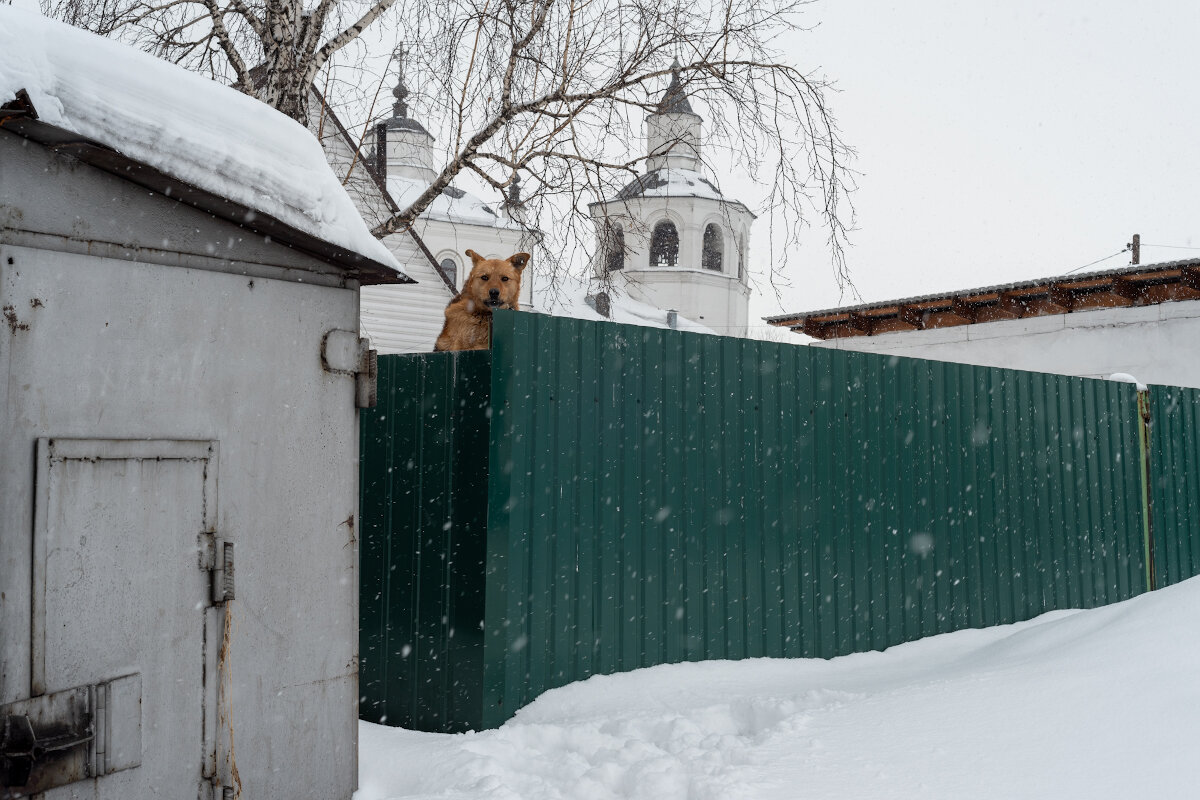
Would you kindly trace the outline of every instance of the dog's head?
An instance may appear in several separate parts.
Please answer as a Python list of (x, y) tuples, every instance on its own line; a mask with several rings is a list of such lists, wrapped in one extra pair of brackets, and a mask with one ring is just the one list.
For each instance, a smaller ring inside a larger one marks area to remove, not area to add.
[(461, 294), (467, 299), (468, 309), (475, 313), (488, 313), (498, 308), (519, 310), (519, 295), (521, 275), (530, 258), (530, 253), (518, 253), (506, 259), (485, 259), (470, 249), (464, 253), (472, 259), (473, 267), (465, 282)]

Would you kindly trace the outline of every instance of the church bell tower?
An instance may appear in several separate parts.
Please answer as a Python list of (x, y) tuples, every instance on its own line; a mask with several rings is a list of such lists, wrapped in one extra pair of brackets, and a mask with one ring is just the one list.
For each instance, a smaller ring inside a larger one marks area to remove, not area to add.
[(725, 197), (714, 181), (706, 177), (702, 154), (702, 118), (691, 108), (677, 61), (672, 66), (672, 79), (656, 108), (646, 119), (647, 171), (623, 187), (614, 197), (590, 204), (590, 214), (597, 227), (598, 242), (595, 272), (635, 299), (680, 314), (723, 335), (746, 336), (749, 310), (748, 253), (750, 229), (754, 216), (742, 202)]

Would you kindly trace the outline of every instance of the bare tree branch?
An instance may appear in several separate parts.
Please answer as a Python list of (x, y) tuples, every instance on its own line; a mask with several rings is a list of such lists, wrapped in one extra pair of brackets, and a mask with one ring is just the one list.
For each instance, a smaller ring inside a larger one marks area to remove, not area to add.
[(215, 34), (223, 51), (233, 67), (237, 75), (237, 87), (244, 91), (252, 87), (252, 80), (249, 69), (234, 44), (224, 23), (223, 17), (226, 12), (218, 6), (216, 0), (205, 0), (205, 5), (208, 10)]
[(314, 57), (315, 68), (319, 69), (329, 57), (347, 44), (360, 36), (362, 32), (394, 4), (396, 0), (379, 0), (371, 7), (353, 24), (334, 37), (317, 51)]
[(802, 70), (780, 36), (803, 33), (803, 13), (812, 0), (42, 0), (51, 14), (101, 33), (119, 36), (155, 54), (234, 85), (305, 123), (318, 74), (336, 61), (337, 79), (326, 73), (327, 87), (319, 95), (360, 133), (346, 177), (348, 187), (377, 118), (374, 100), (391, 64), (384, 54), (400, 39), (412, 45), (412, 57), (405, 59), (405, 82), (413, 91), (411, 106), (438, 139), (442, 168), (410, 204), (374, 228), (379, 237), (409, 228), (449, 186), (464, 180), (501, 192), (520, 176), (528, 215), (547, 233), (542, 265), (555, 256), (563, 265), (594, 245), (597, 233), (586, 204), (616, 198), (654, 155), (646, 149), (643, 126), (673, 79), (703, 120), (705, 141), (700, 168), (713, 180), (736, 173), (755, 180), (764, 192), (756, 211), (766, 219), (768, 248), (762, 272), (771, 287), (790, 281), (787, 258), (799, 250), (804, 230), (814, 225), (824, 229), (834, 281), (853, 290), (843, 252), (853, 224), (851, 150), (843, 142), (828, 101), (833, 88), (817, 74)]

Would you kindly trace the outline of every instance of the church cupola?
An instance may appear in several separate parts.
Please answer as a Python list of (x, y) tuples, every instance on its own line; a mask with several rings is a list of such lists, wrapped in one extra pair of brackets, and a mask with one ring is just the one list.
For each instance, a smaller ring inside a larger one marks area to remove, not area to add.
[(511, 181), (504, 194), (504, 200), (501, 206), (503, 213), (520, 226), (528, 225), (528, 216), (526, 207), (521, 195), (519, 172), (514, 172)]
[(375, 126), (375, 147), (377, 163), (381, 173), (430, 183), (436, 178), (437, 172), (434, 167), (433, 136), (416, 120), (410, 117), (407, 100), (409, 92), (404, 82), (404, 49), (402, 44), (398, 51), (399, 74), (397, 84), (392, 92), (395, 99), (392, 117)]
[(648, 153), (647, 170), (651, 172), (666, 167), (698, 171), (700, 167), (701, 127), (702, 119), (692, 109), (680, 78), (680, 66), (677, 59), (671, 66), (672, 79), (655, 111), (647, 117)]

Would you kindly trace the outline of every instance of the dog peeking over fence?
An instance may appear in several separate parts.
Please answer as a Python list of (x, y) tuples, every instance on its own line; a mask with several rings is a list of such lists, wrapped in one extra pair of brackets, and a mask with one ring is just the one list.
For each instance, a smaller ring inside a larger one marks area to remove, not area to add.
[(472, 259), (473, 266), (460, 292), (446, 305), (444, 326), (436, 341), (434, 351), (484, 350), (490, 348), (492, 313), (497, 308), (519, 310), (519, 293), (522, 274), (531, 257), (529, 253), (517, 253), (506, 259), (485, 259), (471, 249), (464, 252)]

